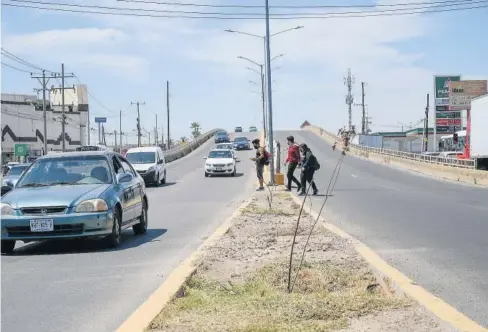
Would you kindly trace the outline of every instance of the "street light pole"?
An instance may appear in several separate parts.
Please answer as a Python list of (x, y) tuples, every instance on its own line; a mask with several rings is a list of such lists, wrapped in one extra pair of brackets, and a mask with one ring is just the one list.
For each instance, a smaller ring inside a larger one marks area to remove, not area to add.
[(272, 80), (271, 71), (270, 42), (270, 31), (269, 8), (269, 0), (265, 0), (266, 10), (266, 63), (267, 77), (268, 115), (268, 136), (269, 152), (271, 156), (269, 165), (270, 177), (269, 181), (270, 185), (275, 185), (274, 168), (274, 155), (273, 136), (272, 101), (272, 88), (271, 84)]
[(266, 113), (265, 90), (265, 76), (263, 70), (263, 65), (260, 65), (261, 86), (262, 100), (263, 121), (263, 130), (266, 138), (266, 129), (267, 128), (266, 121)]

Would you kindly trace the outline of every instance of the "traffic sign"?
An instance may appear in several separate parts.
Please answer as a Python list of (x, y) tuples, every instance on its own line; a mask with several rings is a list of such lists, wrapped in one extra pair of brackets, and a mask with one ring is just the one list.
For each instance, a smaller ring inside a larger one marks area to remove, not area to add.
[(95, 123), (105, 123), (107, 122), (107, 118), (105, 117), (95, 117)]
[(15, 144), (14, 149), (14, 155), (17, 156), (27, 156), (28, 154), (28, 145), (26, 144)]

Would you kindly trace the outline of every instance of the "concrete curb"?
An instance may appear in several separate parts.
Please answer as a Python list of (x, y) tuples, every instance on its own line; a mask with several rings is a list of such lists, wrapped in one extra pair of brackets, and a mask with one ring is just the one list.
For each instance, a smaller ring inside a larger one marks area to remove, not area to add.
[(167, 278), (150, 296), (145, 302), (138, 307), (115, 332), (144, 332), (151, 322), (174, 297), (180, 290), (184, 284), (195, 272), (197, 268), (196, 265), (200, 256), (205, 249), (217, 242), (219, 238), (227, 232), (232, 225), (234, 218), (238, 216), (241, 210), (249, 205), (253, 199), (248, 199), (235, 210), (230, 217), (225, 220), (216, 230), (213, 234), (208, 237), (205, 242), (201, 245), (172, 272)]
[[(351, 146), (349, 154), (375, 162), (383, 164), (395, 166), (431, 176), (431, 177), (443, 180), (449, 180), (457, 182), (461, 182), (484, 187), (488, 187), (488, 171), (464, 169), (434, 164), (423, 163), (381, 154), (359, 150), (352, 147)], [(319, 136), (331, 145), (336, 141), (332, 138), (323, 134), (319, 128), (312, 126), (308, 126), (303, 129), (309, 131)]]
[[(437, 317), (462, 332), (488, 332), (488, 330), (461, 313), (441, 299), (435, 296), (414, 282), (390, 265), (371, 249), (364, 244), (336, 226), (329, 223), (305, 204), (304, 210), (316, 219), (319, 217), (319, 225), (334, 234), (351, 242), (355, 249), (381, 277), (386, 278), (393, 284), (394, 288), (398, 289), (412, 299), (425, 308)], [(289, 194), (298, 204), (302, 205), (302, 200), (293, 194)]]

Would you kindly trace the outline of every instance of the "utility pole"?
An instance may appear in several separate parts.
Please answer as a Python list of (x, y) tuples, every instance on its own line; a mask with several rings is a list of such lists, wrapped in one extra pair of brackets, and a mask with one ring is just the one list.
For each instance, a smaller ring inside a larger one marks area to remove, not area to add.
[(428, 150), (428, 128), (429, 110), (429, 102), (430, 94), (427, 94), (426, 107), (425, 111), (424, 128), (424, 152), (427, 152)]
[(131, 102), (131, 105), (137, 105), (137, 127), (138, 143), (138, 147), (142, 146), (141, 145), (141, 134), (140, 117), (140, 105), (145, 105), (145, 102), (141, 102), (137, 101), (138, 102)]
[(158, 132), (158, 127), (157, 114), (155, 114), (155, 122), (156, 120), (155, 127), (155, 145), (158, 145), (158, 139), (159, 141)]
[(119, 113), (119, 123), (120, 139), (120, 151), (119, 151), (121, 154), (122, 150), (122, 134), (123, 136), (122, 129), (122, 119), (121, 121), (122, 115), (122, 110), (120, 110)]
[(265, 103), (266, 105), (265, 94), (265, 76), (263, 70), (264, 70), (263, 65), (260, 65), (261, 81), (262, 102), (263, 120), (263, 127), (264, 135), (265, 139), (267, 135), (266, 132), (266, 108)]
[(161, 141), (162, 149), (165, 150), (164, 141), (164, 127), (165, 126), (161, 125)]
[(43, 88), (38, 90), (42, 90), (43, 94), (43, 132), (44, 140), (43, 144), (44, 148), (44, 155), (48, 153), (48, 148), (47, 141), (48, 143), (47, 134), (47, 120), (46, 99), (46, 95), (47, 85), (51, 77), (46, 78), (46, 72), (44, 69), (42, 72), (42, 77), (32, 76), (32, 74), (31, 73), (31, 78), (37, 78), (42, 87)]
[(117, 132), (118, 131), (114, 130), (114, 151), (115, 151), (119, 150), (117, 148)]
[(271, 185), (275, 185), (274, 168), (274, 156), (273, 133), (272, 105), (272, 78), (271, 74), (270, 41), (270, 28), (269, 5), (269, 0), (265, 0), (266, 16), (266, 63), (267, 77), (268, 111), (268, 141), (269, 147), (268, 147), (270, 155), (271, 155), (269, 167), (270, 177), (269, 181)]
[(362, 129), (362, 134), (365, 134), (366, 127), (366, 123), (367, 119), (366, 120), (365, 105), (365, 101), (364, 103), (365, 95), (364, 88), (365, 82), (361, 82), (362, 92)]
[(169, 90), (169, 81), (167, 81), (166, 88), (167, 109), (167, 141), (168, 151), (171, 147), (170, 130), (170, 110), (169, 95), (170, 97)]
[(351, 131), (352, 129), (352, 107), (354, 100), (354, 98), (352, 94), (352, 84), (353, 86), (355, 80), (351, 73), (351, 69), (349, 67), (348, 71), (348, 75), (345, 79), (344, 77), (344, 82), (348, 89), (348, 93), (346, 97), (346, 103), (348, 106), (348, 123), (349, 129), (347, 130)]

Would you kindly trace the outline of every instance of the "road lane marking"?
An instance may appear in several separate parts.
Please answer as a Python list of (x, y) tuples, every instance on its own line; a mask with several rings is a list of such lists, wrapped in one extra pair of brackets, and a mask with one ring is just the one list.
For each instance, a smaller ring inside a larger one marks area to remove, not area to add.
[[(322, 217), (320, 217), (322, 227), (339, 236), (350, 241), (353, 245), (356, 251), (375, 269), (381, 274), (388, 278), (408, 296), (430, 311), (440, 319), (450, 324), (459, 330), (465, 332), (488, 332), (488, 330), (466, 316), (439, 298), (430, 293), (422, 287), (418, 285), (412, 280), (390, 265), (371, 249), (363, 243), (336, 226), (329, 223)], [(317, 218), (318, 214), (305, 203), (304, 211), (308, 212), (312, 217)], [(302, 205), (302, 200), (293, 194), (289, 194), (298, 204)]]
[(239, 215), (241, 210), (251, 203), (252, 199), (248, 199), (235, 210), (230, 217), (225, 220), (215, 231), (214, 233), (207, 238), (203, 244), (179, 265), (176, 269), (171, 272), (167, 278), (150, 296), (147, 300), (138, 307), (115, 332), (144, 332), (151, 322), (161, 311), (165, 306), (181, 288), (186, 281), (196, 270), (196, 264), (203, 250), (217, 241), (223, 235), (227, 232), (232, 225), (233, 219)]
[(358, 178), (358, 176), (354, 174), (351, 174), (352, 177), (357, 178)]

